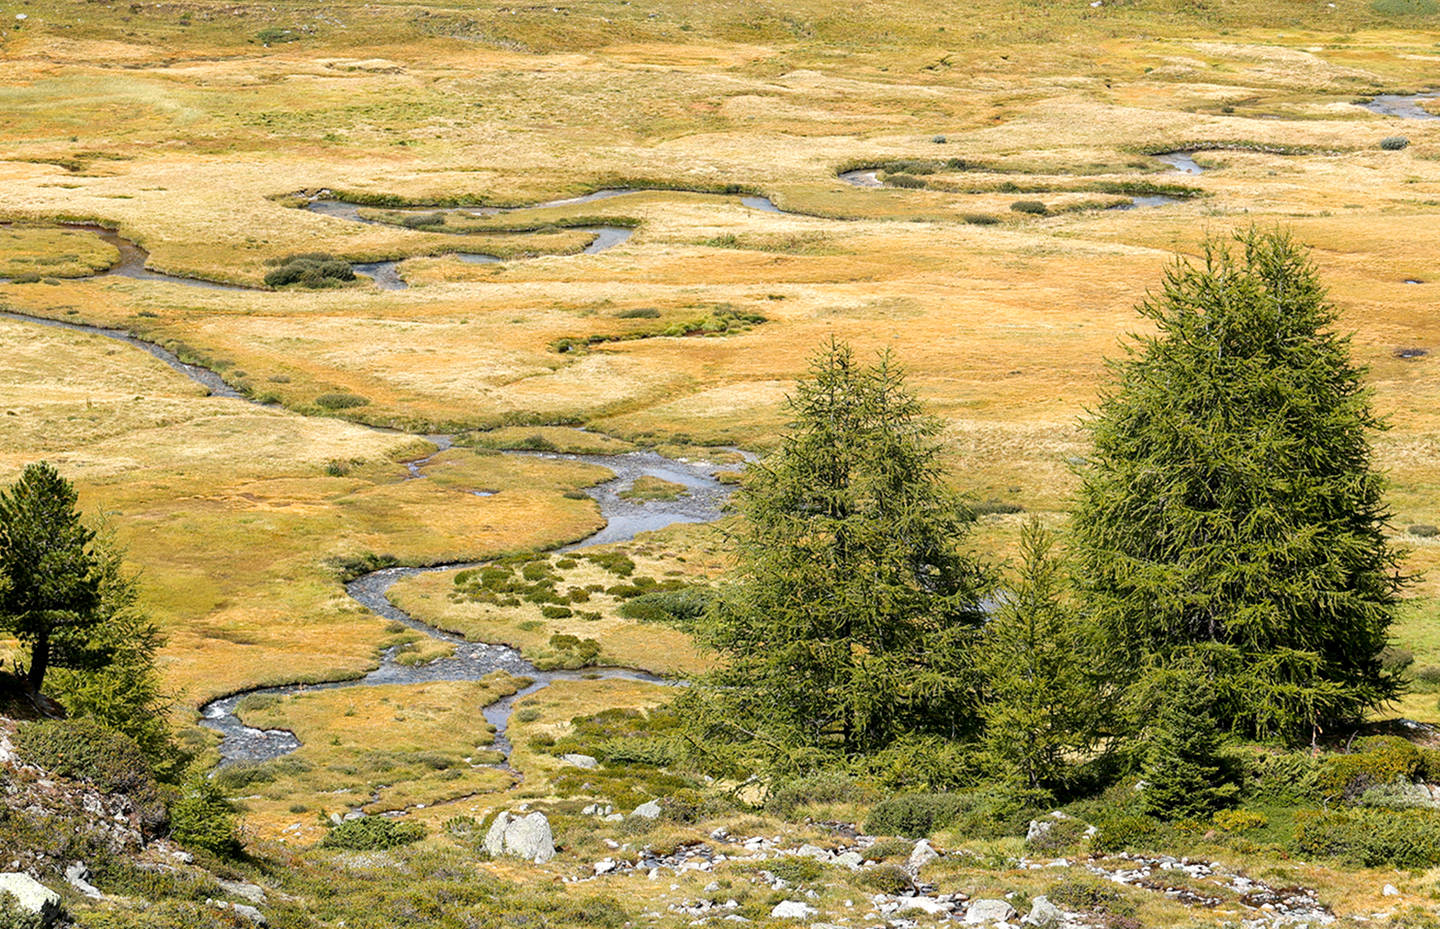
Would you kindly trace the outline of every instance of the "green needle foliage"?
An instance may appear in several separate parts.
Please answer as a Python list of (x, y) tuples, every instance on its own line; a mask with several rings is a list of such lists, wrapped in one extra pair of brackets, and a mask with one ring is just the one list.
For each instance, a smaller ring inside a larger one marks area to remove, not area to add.
[(1150, 679), (1155, 694), (1143, 776), (1145, 787), (1141, 798), (1146, 812), (1159, 818), (1205, 820), (1217, 810), (1232, 804), (1239, 788), (1229, 778), (1220, 753), (1221, 745), (1216, 722), (1210, 711), (1214, 695), (1205, 680), (1187, 672), (1161, 673)]
[(1020, 543), (1022, 562), (1019, 575), (994, 618), (985, 626), (978, 664), (985, 678), (983, 758), (991, 772), (1002, 781), (1023, 791), (1053, 791), (1064, 786), (1073, 759), (1088, 754), (1101, 730), (1102, 698), (1105, 688), (1090, 673), (1093, 651), (1076, 613), (1062, 600), (1066, 582), (1060, 561), (1053, 552), (1053, 537), (1034, 519), (1023, 528)]
[(1168, 271), (1160, 294), (1138, 307), (1159, 332), (1137, 339), (1114, 369), (1116, 381), (1088, 425), (1095, 449), (1085, 468), (1074, 521), (1084, 598), (1122, 675), (1182, 663), (1210, 671), (1220, 725), (1260, 736), (1308, 737), (1333, 724), (1349, 722), (1395, 693), (1398, 685), (1379, 662), (1403, 580), (1382, 530), (1389, 515), (1382, 501), (1383, 479), (1372, 467), (1369, 434), (1380, 427), (1345, 338), (1331, 332), (1336, 316), (1304, 250), (1283, 233), (1251, 231), (1238, 235), (1238, 255), (1222, 241), (1209, 241), (1199, 264), (1178, 263)]
[(743, 520), (735, 537), (738, 564), (717, 598), (704, 626), (708, 643), (722, 654), (725, 667), (701, 679), (684, 700), (699, 730), (694, 742), (710, 752), (734, 744), (781, 767), (801, 770), (837, 753), (850, 756), (881, 750), (902, 736), (972, 736), (977, 727), (974, 647), (984, 615), (980, 602), (991, 587), (987, 572), (958, 548), (973, 518), (943, 479), (936, 423), (906, 389), (902, 373), (887, 353), (870, 368), (857, 364), (849, 347), (834, 341), (820, 352), (788, 403), (795, 417), (777, 452), (752, 468), (736, 500)]
[(0, 493), (0, 630), (14, 635), (29, 651), (28, 684), (39, 693), (49, 666), (84, 666), (92, 656), (86, 642), (99, 619), (100, 585), (97, 559), (91, 547), (95, 532), (85, 527), (76, 508), (77, 496), (71, 484), (46, 462), (29, 465), (15, 483)]

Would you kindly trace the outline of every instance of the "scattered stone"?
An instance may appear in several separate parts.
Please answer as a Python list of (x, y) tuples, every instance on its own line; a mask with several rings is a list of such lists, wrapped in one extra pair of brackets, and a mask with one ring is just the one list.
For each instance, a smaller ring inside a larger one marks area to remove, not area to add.
[(926, 840), (922, 839), (916, 843), (908, 859), (908, 867), (913, 871), (918, 871), (927, 864), (939, 857), (939, 854)]
[(981, 899), (973, 902), (965, 912), (964, 923), (972, 925), (989, 925), (1008, 921), (1016, 916), (1016, 912), (1009, 902), (1001, 899)]
[(630, 816), (653, 820), (658, 818), (661, 814), (661, 809), (657, 800), (651, 800), (638, 806), (631, 812)]
[(783, 919), (806, 919), (817, 914), (816, 909), (801, 901), (783, 901), (775, 906), (770, 913), (772, 918)]
[(225, 901), (208, 900), (207, 902), (219, 908), (228, 910), (245, 919), (258, 927), (263, 927), (269, 925), (261, 912), (255, 907), (243, 904), (232, 903)]
[(1046, 837), (1052, 830), (1054, 822), (1049, 820), (1031, 820), (1027, 828), (1026, 843), (1033, 843)]
[(182, 850), (175, 850), (170, 853), (172, 859), (182, 864), (194, 864), (194, 858), (192, 854)]
[(595, 862), (593, 866), (594, 872), (597, 876), (608, 873), (616, 869), (617, 863), (613, 859), (607, 858), (599, 861)]
[(899, 912), (904, 912), (910, 910), (918, 910), (931, 915), (949, 915), (954, 907), (949, 903), (935, 898), (920, 896), (916, 897), (900, 898), (899, 903)]
[(1401, 893), (1394, 885), (1388, 884), (1384, 884), (1382, 891), (1382, 896), (1397, 896)]
[(61, 897), (25, 873), (8, 872), (0, 875), (0, 893), (8, 893), (17, 900), (18, 906), (22, 911), (38, 916), (42, 926), (49, 926), (61, 913)]
[(815, 859), (821, 861), (829, 861), (833, 855), (830, 852), (812, 844), (802, 844), (793, 854), (798, 857)]
[(853, 869), (857, 869), (863, 864), (863, 857), (859, 852), (853, 851), (848, 851), (835, 856), (833, 862), (838, 865)]
[(534, 812), (522, 817), (508, 812), (501, 812), (488, 831), (484, 843), (485, 850), (494, 858), (507, 855), (541, 863), (551, 860), (555, 855), (552, 832), (548, 820), (543, 813)]
[(619, 822), (624, 820), (624, 815), (619, 813), (612, 813), (601, 817), (604, 822)]
[(1063, 920), (1063, 915), (1058, 907), (1048, 901), (1044, 895), (1033, 898), (1030, 913), (1022, 920), (1023, 924), (1043, 928), (1059, 926)]
[(598, 767), (598, 760), (592, 756), (576, 753), (568, 753), (561, 756), (561, 760), (573, 766), (584, 769), (594, 769)]

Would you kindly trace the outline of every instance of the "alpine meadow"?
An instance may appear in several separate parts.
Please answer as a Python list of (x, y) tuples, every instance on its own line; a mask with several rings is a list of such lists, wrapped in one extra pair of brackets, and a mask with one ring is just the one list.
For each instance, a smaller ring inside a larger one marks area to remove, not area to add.
[(982, 0), (978, 4), (592, 0), (560, 4), (9, 0), (0, 14), (0, 929), (722, 929), (1440, 929), (1440, 376), (1440, 4), (1431, 0)]

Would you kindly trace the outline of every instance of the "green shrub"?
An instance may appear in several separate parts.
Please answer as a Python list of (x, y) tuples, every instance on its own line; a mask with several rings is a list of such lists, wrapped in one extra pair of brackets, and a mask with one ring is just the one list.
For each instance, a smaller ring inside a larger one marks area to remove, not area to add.
[(692, 789), (681, 789), (658, 801), (665, 819), (676, 823), (691, 824), (710, 818), (724, 811), (727, 807), (717, 799)]
[(1401, 136), (1391, 136), (1383, 139), (1380, 144), (1380, 149), (1388, 151), (1396, 151), (1406, 149), (1410, 144), (1408, 138)]
[(541, 607), (542, 616), (548, 619), (560, 619), (570, 617), (574, 615), (572, 610), (566, 607), (554, 605), (546, 605)]
[(422, 824), (415, 822), (399, 821), (379, 816), (367, 816), (346, 821), (333, 827), (321, 842), (321, 847), (363, 851), (389, 849), (413, 843), (424, 838), (426, 830)]
[(1354, 799), (1370, 787), (1414, 780), (1423, 760), (1419, 751), (1410, 741), (1394, 736), (1372, 736), (1356, 740), (1350, 753), (1333, 755), (1324, 759), (1319, 778), (1319, 786), (1324, 796), (1333, 799)]
[(914, 840), (897, 837), (881, 839), (862, 851), (862, 857), (867, 861), (882, 861), (892, 858), (908, 858), (914, 847)]
[(89, 718), (20, 723), (12, 741), (19, 757), (58, 776), (87, 781), (102, 791), (128, 796), (138, 812), (143, 830), (148, 833), (160, 830), (167, 820), (166, 806), (156, 784), (153, 771), (143, 751), (131, 738)]
[(1247, 761), (1246, 787), (1248, 795), (1290, 803), (1313, 801), (1321, 798), (1320, 779), (1322, 761), (1308, 752), (1278, 752), (1258, 754)]
[(1011, 204), (1010, 209), (1014, 212), (1037, 215), (1044, 215), (1048, 212), (1048, 208), (1043, 202), (1035, 200), (1020, 200)]
[(1025, 847), (1029, 853), (1055, 856), (1083, 843), (1088, 825), (1077, 819), (1051, 819), (1041, 820), (1050, 824), (1032, 839), (1027, 836)]
[(1160, 823), (1147, 815), (1131, 815), (1120, 815), (1099, 820), (1096, 824), (1098, 830), (1092, 840), (1092, 846), (1098, 851), (1107, 853), (1142, 848), (1153, 843), (1160, 830)]
[(270, 287), (282, 287), (295, 284), (314, 289), (334, 286), (339, 283), (356, 280), (354, 270), (349, 263), (325, 253), (307, 253), (289, 256), (270, 262), (276, 265), (264, 277), (265, 284)]
[(771, 790), (763, 805), (767, 812), (783, 817), (788, 817), (804, 807), (822, 803), (854, 802), (865, 798), (869, 791), (852, 777), (842, 773), (824, 773), (787, 782)]
[(1024, 507), (1017, 503), (995, 499), (994, 498), (970, 505), (971, 512), (977, 516), (997, 514), (1006, 515), (1024, 512)]
[(1242, 809), (1221, 810), (1214, 815), (1213, 822), (1215, 828), (1228, 833), (1237, 834), (1265, 827), (1268, 823), (1268, 818), (1262, 814), (1254, 811)]
[(1000, 224), (1000, 218), (991, 214), (975, 213), (967, 213), (962, 215), (962, 219), (965, 223), (969, 224), (986, 226)]
[(1380, 654), (1381, 663), (1383, 668), (1393, 674), (1398, 675), (1403, 674), (1414, 662), (1414, 655), (1411, 650), (1394, 646), (1387, 646)]
[(630, 577), (635, 569), (635, 562), (622, 552), (605, 552), (587, 553), (584, 557), (596, 565), (607, 571), (620, 577)]
[(341, 392), (322, 394), (313, 401), (318, 406), (327, 410), (339, 410), (368, 405), (369, 400), (357, 395)]
[(21, 906), (18, 899), (6, 892), (0, 891), (0, 927), (7, 929), (46, 929), (49, 920), (43, 920), (40, 914), (33, 913)]
[(704, 587), (685, 587), (674, 590), (664, 590), (641, 594), (625, 601), (621, 606), (619, 612), (621, 616), (645, 622), (655, 622), (671, 624), (683, 629), (691, 629), (704, 615), (713, 597), (713, 591)]
[(915, 838), (923, 837), (954, 822), (968, 805), (965, 795), (950, 793), (923, 793), (896, 796), (883, 800), (873, 807), (865, 827), (867, 833), (879, 835), (897, 835)]
[(662, 315), (658, 309), (649, 307), (644, 307), (619, 311), (615, 315), (616, 318), (623, 319), (651, 319), (658, 318)]
[(1432, 524), (1417, 524), (1409, 527), (1407, 531), (1409, 534), (1421, 538), (1432, 538), (1440, 534), (1440, 528)]
[(866, 890), (876, 893), (891, 895), (899, 895), (913, 889), (913, 881), (905, 867), (895, 864), (882, 863), (864, 869), (858, 874), (857, 883)]
[(825, 874), (826, 868), (814, 858), (791, 856), (773, 859), (765, 863), (764, 868), (779, 878), (793, 884), (802, 885), (820, 880)]
[(1045, 895), (1050, 902), (1063, 909), (1093, 912), (1104, 912), (1126, 917), (1135, 912), (1135, 905), (1124, 897), (1113, 883), (1091, 876), (1063, 879), (1049, 888)]
[(179, 797), (171, 806), (171, 838), (183, 845), (221, 855), (233, 854), (240, 849), (236, 831), (237, 823), (236, 811), (213, 781), (202, 776), (198, 776), (185, 785)]
[(1351, 810), (1343, 812), (1325, 811), (1298, 814), (1296, 822), (1295, 847), (1301, 854), (1336, 858), (1364, 867), (1430, 868), (1440, 863), (1440, 812), (1429, 810)]

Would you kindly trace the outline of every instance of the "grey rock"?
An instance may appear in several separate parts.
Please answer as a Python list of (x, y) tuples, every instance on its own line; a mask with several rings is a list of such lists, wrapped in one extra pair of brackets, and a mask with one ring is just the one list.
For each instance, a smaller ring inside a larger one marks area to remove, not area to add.
[(7, 736), (0, 736), (0, 764), (12, 764), (19, 761), (11, 743)]
[(576, 753), (568, 753), (561, 756), (561, 760), (573, 766), (585, 769), (594, 769), (598, 767), (598, 760), (592, 756)]
[(269, 925), (260, 910), (252, 906), (221, 901), (208, 900), (207, 902), (221, 909), (229, 910), (258, 927), (263, 927)]
[(104, 896), (98, 889), (88, 882), (91, 874), (88, 867), (82, 862), (77, 861), (68, 866), (65, 870), (64, 875), (67, 882), (82, 894), (93, 899), (99, 899)]
[(648, 819), (657, 819), (661, 814), (661, 809), (657, 800), (651, 800), (638, 806), (631, 812), (630, 816)]
[(834, 863), (841, 866), (853, 869), (859, 868), (863, 862), (863, 856), (858, 852), (852, 851), (848, 851), (837, 855), (834, 859)]
[(817, 910), (801, 901), (783, 901), (775, 905), (770, 914), (772, 918), (781, 919), (806, 919), (817, 914)]
[(1009, 902), (1001, 899), (980, 899), (971, 903), (965, 914), (964, 923), (972, 925), (989, 925), (1008, 921), (1016, 916), (1016, 912)]
[(1063, 918), (1061, 911), (1044, 896), (1037, 896), (1032, 901), (1031, 910), (1022, 921), (1024, 924), (1044, 929), (1061, 925)]
[(1401, 893), (1393, 884), (1385, 884), (1382, 889), (1382, 896), (1397, 896)]
[(240, 897), (254, 904), (260, 904), (266, 902), (266, 893), (264, 889), (252, 883), (217, 879), (218, 885), (229, 894)]
[(524, 816), (520, 816), (507, 812), (500, 812), (487, 832), (484, 842), (485, 849), (492, 857), (511, 856), (541, 863), (554, 859), (555, 852), (550, 824), (543, 813), (534, 812)]
[(809, 858), (821, 861), (829, 861), (832, 856), (830, 852), (812, 844), (802, 844), (793, 854), (797, 857)]
[(619, 813), (612, 813), (602, 817), (602, 821), (609, 822), (619, 822), (624, 820), (624, 815)]
[(916, 843), (908, 859), (908, 866), (913, 871), (917, 871), (940, 856), (938, 852), (926, 841), (922, 839)]
[(932, 915), (949, 915), (953, 909), (953, 905), (949, 903), (932, 897), (919, 896), (899, 899), (899, 912), (904, 912), (910, 910), (917, 910)]
[(19, 872), (0, 873), (0, 893), (7, 893), (16, 899), (19, 907), (23, 911), (40, 917), (41, 925), (48, 926), (61, 914), (61, 897), (27, 874)]
[(1032, 843), (1045, 838), (1051, 831), (1055, 822), (1051, 820), (1031, 820), (1027, 829), (1026, 840), (1027, 843)]

